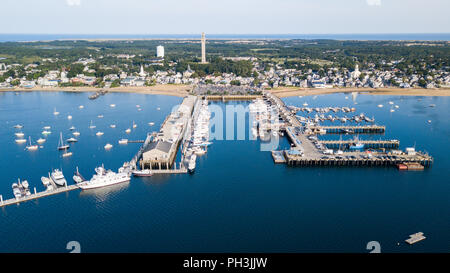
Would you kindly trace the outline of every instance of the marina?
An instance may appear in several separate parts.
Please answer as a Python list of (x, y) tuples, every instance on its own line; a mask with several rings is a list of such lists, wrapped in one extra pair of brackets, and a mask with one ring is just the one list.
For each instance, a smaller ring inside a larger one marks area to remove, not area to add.
[[(158, 102), (149, 106), (142, 100), (134, 100), (111, 109), (110, 104), (121, 100), (113, 98), (104, 103), (104, 107), (93, 112), (91, 103), (87, 101), (84, 112), (91, 111), (85, 116), (78, 115), (71, 109), (72, 121), (67, 120), (66, 106), (58, 106), (59, 118), (52, 115), (53, 105), (48, 112), (52, 119), (35, 122), (35, 128), (23, 119), (12, 120), (10, 124), (23, 124), (22, 132), (36, 140), (40, 136), (43, 126), (48, 124), (56, 133), (41, 138), (46, 140), (36, 152), (24, 152), (25, 145), (15, 144), (15, 132), (12, 127), (9, 135), (18, 155), (23, 156), (36, 167), (29, 171), (21, 169), (21, 176), (29, 182), (30, 195), (15, 199), (11, 189), (11, 182), (18, 179), (10, 172), (0, 203), (5, 214), (16, 215), (36, 213), (35, 208), (23, 209), (39, 206), (39, 210), (52, 211), (59, 218), (51, 223), (61, 229), (63, 221), (70, 224), (69, 233), (84, 239), (76, 227), (76, 222), (89, 212), (81, 208), (82, 212), (72, 210), (69, 217), (64, 217), (65, 211), (81, 204), (89, 209), (101, 203), (110, 206), (117, 213), (116, 206), (125, 206), (127, 211), (138, 206), (147, 208), (142, 218), (157, 219), (162, 216), (156, 210), (170, 210), (170, 203), (196, 210), (196, 206), (186, 201), (195, 198), (216, 207), (207, 196), (216, 190), (239, 203), (239, 211), (232, 209), (233, 213), (257, 221), (262, 227), (267, 224), (240, 210), (246, 198), (250, 201), (269, 202), (272, 207), (278, 203), (300, 229), (309, 232), (314, 230), (303, 224), (305, 219), (311, 219), (312, 215), (302, 214), (300, 218), (288, 205), (293, 202), (299, 206), (311, 206), (308, 197), (314, 189), (326, 196), (316, 196), (313, 203), (320, 202), (330, 207), (345, 208), (345, 200), (351, 199), (355, 192), (368, 190), (378, 206), (392, 193), (403, 202), (410, 203), (398, 194), (400, 186), (414, 183), (414, 188), (423, 184), (423, 175), (441, 168), (441, 163), (431, 169), (435, 159), (423, 152), (404, 148), (421, 147), (424, 138), (412, 139), (407, 135), (391, 131), (393, 124), (385, 117), (376, 115), (377, 123), (388, 121), (387, 125), (369, 124), (345, 124), (331, 125), (330, 120), (320, 121), (316, 123), (314, 114), (309, 116), (288, 111), (283, 116), (283, 108), (274, 104), (265, 96), (260, 98), (262, 103), (252, 111), (260, 117), (255, 127), (257, 139), (241, 141), (214, 141), (213, 150), (204, 129), (208, 125), (204, 118), (197, 119), (205, 105), (203, 97), (197, 97), (191, 109), (183, 107), (187, 112), (185, 124), (177, 108), (166, 107)], [(82, 178), (76, 180), (69, 175), (79, 164), (89, 180), (95, 175), (94, 166), (99, 166), (104, 162), (107, 167), (117, 170), (128, 157), (136, 167), (130, 181), (92, 189), (81, 190), (77, 184), (87, 180)], [(166, 132), (171, 132), (172, 139), (180, 135), (174, 158), (170, 164), (147, 164), (145, 169), (140, 169), (146, 149), (163, 138)], [(51, 180), (43, 191), (40, 176), (42, 169), (64, 169), (68, 182), (68, 186), (59, 186)], [(137, 102), (143, 107), (142, 116), (125, 117), (121, 120), (112, 114), (117, 110), (134, 108)], [(74, 153), (70, 158), (62, 159), (56, 148), (62, 130), (65, 142)], [(257, 145), (276, 139), (280, 138), (280, 148), (269, 153), (260, 151)], [(255, 185), (266, 193), (260, 197), (258, 191), (251, 190), (248, 179), (259, 182)], [(403, 217), (401, 210), (394, 210), (395, 218), (411, 225), (409, 218)], [(81, 134), (77, 142), (68, 141), (75, 130), (69, 130), (73, 125)], [(94, 104), (101, 104), (103, 99), (124, 96), (120, 94), (112, 94), (106, 97), (97, 99)], [(211, 100), (207, 104), (226, 108), (220, 100)], [(359, 104), (355, 111), (369, 113), (372, 119), (372, 112)], [(322, 101), (317, 108), (343, 104)], [(161, 128), (154, 132), (147, 125), (152, 120)], [(241, 200), (233, 197), (247, 191), (254, 192)], [(352, 173), (368, 177), (363, 181), (354, 181)], [(249, 101), (228, 101), (232, 105), (248, 105)], [(330, 196), (329, 192), (339, 192), (339, 196), (332, 196), (333, 205), (327, 202)], [(373, 213), (371, 208), (356, 200), (357, 205)], [(159, 191), (163, 191), (168, 199), (158, 201)], [(133, 120), (137, 126), (128, 136), (124, 131), (128, 128), (132, 129)], [(90, 119), (95, 120), (96, 130), (89, 130)], [(187, 224), (179, 218), (169, 218), (177, 224)], [(320, 175), (320, 189), (315, 187), (316, 175)], [(426, 120), (433, 119), (433, 125), (438, 121), (426, 116), (424, 126), (432, 126)], [(33, 161), (44, 157), (49, 158), (49, 163)], [(334, 176), (342, 176), (348, 173), (341, 184)], [(121, 218), (138, 225), (129, 217), (119, 214)], [(419, 244), (418, 248), (437, 243), (427, 240), (426, 244)], [(132, 194), (133, 202), (127, 203), (126, 194)], [(24, 229), (16, 227), (7, 229), (6, 233)], [(350, 149), (351, 145), (359, 148), (358, 142), (365, 145), (357, 150)], [(125, 249), (127, 243), (123, 240), (118, 249)], [(175, 124), (176, 130), (169, 130), (168, 123)], [(109, 143), (115, 145), (107, 151), (103, 148)], [(120, 221), (110, 219), (112, 224), (121, 226)], [(404, 235), (399, 234), (391, 240), (401, 240)], [(171, 103), (183, 105), (184, 98)], [(249, 156), (237, 160), (236, 155), (245, 154)], [(403, 103), (400, 108), (405, 112), (409, 107)], [(100, 113), (104, 114), (104, 121), (96, 118)], [(276, 199), (276, 204), (268, 200), (268, 195)], [(98, 131), (105, 132), (102, 137), (95, 136)], [(309, 100), (309, 107), (316, 108), (314, 102)], [(255, 168), (255, 172), (248, 172), (248, 166)], [(109, 126), (113, 123), (117, 125), (116, 131)], [(367, 147), (379, 141), (378, 147)], [(277, 198), (279, 192), (283, 192), (283, 199)], [(228, 174), (225, 169), (233, 169), (233, 174)], [(289, 106), (291, 100), (280, 101)], [(170, 193), (180, 188), (176, 196)], [(426, 223), (421, 229), (430, 230)], [(325, 249), (328, 243), (322, 242), (321, 246)], [(402, 230), (410, 230), (405, 223)], [(365, 229), (364, 224), (358, 224), (360, 229)], [(218, 221), (223, 217), (211, 216)], [(252, 135), (252, 125), (247, 132)], [(283, 216), (273, 216), (281, 221)], [(354, 127), (362, 127), (352, 133)], [(44, 215), (43, 220), (53, 217)], [(334, 226), (330, 221), (323, 224)], [(208, 146), (207, 156), (202, 156), (206, 150)], [(310, 167), (321, 167), (322, 171)], [(438, 110), (442, 105), (435, 103)], [(342, 216), (348, 222), (352, 219)], [(34, 249), (26, 243), (27, 249)], [(306, 101), (302, 97), (300, 105)], [(12, 236), (9, 241), (17, 241)], [(294, 245), (286, 244), (294, 250)], [(219, 226), (211, 225), (222, 231)], [(103, 209), (99, 207), (99, 216)]]

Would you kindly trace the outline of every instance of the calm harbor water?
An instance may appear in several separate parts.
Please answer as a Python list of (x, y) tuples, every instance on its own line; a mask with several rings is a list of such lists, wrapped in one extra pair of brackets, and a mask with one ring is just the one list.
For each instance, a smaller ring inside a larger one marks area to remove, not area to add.
[[(450, 188), (449, 177), (450, 98), (358, 95), (354, 101), (350, 95), (336, 94), (313, 97), (295, 97), (283, 99), (290, 105), (302, 106), (305, 101), (310, 107), (333, 106), (351, 106), (370, 117), (374, 116), (377, 124), (387, 125), (385, 136), (359, 136), (363, 139), (398, 138), (402, 149), (416, 145), (416, 149), (429, 152), (436, 159), (433, 167), (422, 172), (400, 172), (394, 168), (290, 168), (284, 165), (274, 165), (270, 153), (260, 151), (260, 142), (248, 140), (214, 141), (207, 154), (199, 159), (195, 175), (160, 175), (142, 179), (133, 178), (130, 183), (86, 192), (74, 191), (2, 208), (0, 214), (1, 237), (0, 252), (67, 252), (66, 245), (69, 241), (80, 241), (82, 252), (367, 252), (366, 245), (369, 241), (379, 241), (383, 252), (448, 252), (450, 248)], [(76, 165), (88, 179), (92, 176), (94, 167), (104, 163), (106, 168), (116, 169), (135, 154), (140, 144), (117, 145), (117, 140), (123, 137), (134, 140), (144, 139), (148, 131), (158, 130), (165, 117), (183, 99), (169, 96), (131, 94), (108, 94), (93, 101), (87, 100), (88, 94), (33, 92), (16, 95), (12, 92), (0, 93), (0, 192), (4, 199), (12, 197), (11, 184), (19, 178), (28, 180), (31, 186), (43, 191), (40, 178), (53, 168), (62, 168), (69, 182)], [(35, 141), (40, 137), (44, 126), (51, 126), (52, 134), (37, 152), (26, 152), (25, 145), (14, 144), (14, 124), (24, 124), (23, 132)], [(56, 149), (60, 131), (67, 140), (72, 125), (80, 132), (79, 142), (71, 145), (72, 157), (63, 159)], [(406, 245), (404, 241), (409, 235), (419, 231), (424, 232), (428, 239), (413, 246)], [(249, 104), (246, 102), (212, 102), (224, 110), (226, 105)], [(133, 120), (139, 126), (126, 136), (125, 130), (132, 127)], [(115, 145), (111, 151), (105, 151), (103, 147), (107, 142)], [(400, 107), (391, 114), (389, 101)], [(290, 146), (286, 139), (281, 139), (280, 147)], [(106, 133), (99, 138), (95, 134), (98, 130)], [(91, 119), (97, 128), (89, 129)], [(54, 107), (61, 115), (53, 116)], [(339, 136), (325, 136), (331, 139), (339, 139)], [(115, 129), (109, 128), (109, 124), (117, 124)], [(156, 122), (151, 128), (148, 122)], [(135, 106), (140, 104), (142, 112)]]

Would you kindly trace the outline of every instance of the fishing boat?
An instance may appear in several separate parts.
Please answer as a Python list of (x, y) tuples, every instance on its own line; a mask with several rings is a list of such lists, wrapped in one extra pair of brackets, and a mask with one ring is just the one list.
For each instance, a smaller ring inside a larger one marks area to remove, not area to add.
[(128, 143), (128, 139), (120, 139), (118, 142), (118, 143), (124, 145), (122, 144), (127, 144)]
[(66, 144), (65, 145), (63, 139), (62, 135), (62, 131), (60, 134), (60, 138), (57, 149), (60, 150), (65, 150), (69, 148), (70, 146)]
[(351, 145), (350, 145), (349, 149), (352, 150), (359, 150), (364, 149), (364, 145), (365, 146), (358, 138), (359, 137), (355, 137), (355, 142)]
[(50, 177), (55, 184), (59, 186), (64, 186), (68, 183), (67, 182), (63, 174), (59, 169), (54, 169), (50, 175)]
[(103, 147), (107, 150), (108, 150), (114, 147), (113, 146), (113, 145), (108, 143)]
[(132, 171), (133, 176), (138, 177), (148, 177), (153, 175), (153, 172), (151, 170), (145, 169), (143, 170), (136, 170)]
[(97, 188), (104, 187), (121, 183), (130, 182), (130, 176), (126, 171), (116, 173), (110, 170), (106, 170), (103, 165), (100, 167), (95, 168), (95, 173), (91, 180), (82, 182), (77, 184), (80, 188), (84, 190)]
[(92, 121), (93, 120), (91, 120), (89, 128), (92, 129), (96, 128), (95, 124), (94, 126)]
[(38, 145), (32, 145), (31, 138), (30, 136), (29, 139), (29, 144), (30, 145), (26, 146), (26, 149), (30, 151), (34, 151), (38, 149), (39, 148)]
[(104, 135), (104, 133), (100, 131), (96, 133), (96, 136), (100, 136)]

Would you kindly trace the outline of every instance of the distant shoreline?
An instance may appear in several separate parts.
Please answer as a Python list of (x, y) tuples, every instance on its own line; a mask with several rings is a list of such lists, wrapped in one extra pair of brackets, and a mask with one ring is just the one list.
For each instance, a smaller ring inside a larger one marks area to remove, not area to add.
[(412, 96), (450, 96), (450, 88), (429, 89), (419, 88), (380, 88), (376, 89), (370, 88), (336, 88), (324, 89), (302, 88), (276, 88), (268, 91), (280, 97), (304, 96), (319, 95), (339, 93), (361, 92), (372, 95), (389, 95)]
[(121, 93), (128, 93), (147, 94), (164, 95), (182, 97), (186, 96), (193, 87), (189, 85), (172, 85), (160, 85), (140, 87), (125, 87), (107, 88), (85, 87), (46, 87), (22, 88), (0, 89), (0, 92), (32, 92), (36, 91), (41, 92), (96, 92), (101, 90), (105, 90), (112, 93), (114, 92)]
[[(280, 97), (305, 96), (319, 95), (339, 93), (343, 93), (360, 92), (372, 95), (389, 95), (412, 96), (450, 96), (450, 88), (431, 89), (415, 88), (406, 89), (400, 88), (381, 88), (377, 89), (369, 88), (335, 88), (325, 89), (303, 88), (278, 88), (269, 90), (267, 91)], [(101, 90), (105, 90), (109, 92), (147, 94), (164, 95), (182, 97), (188, 95), (192, 89), (192, 85), (178, 85), (167, 84), (144, 87), (127, 87), (107, 88), (85, 87), (52, 87), (50, 88), (36, 87), (28, 89), (26, 88), (22, 88), (0, 89), (0, 92), (31, 92), (35, 91), (44, 92), (96, 92)], [(234, 95), (222, 95), (225, 97)]]

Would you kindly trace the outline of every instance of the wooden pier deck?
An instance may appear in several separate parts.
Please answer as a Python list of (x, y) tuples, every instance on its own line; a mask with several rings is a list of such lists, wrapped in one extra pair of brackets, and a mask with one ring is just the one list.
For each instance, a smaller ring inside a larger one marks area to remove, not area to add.
[(0, 207), (3, 207), (29, 201), (40, 198), (66, 192), (72, 191), (80, 188), (76, 185), (68, 185), (68, 186), (56, 188), (56, 189), (48, 191), (37, 192), (32, 194), (28, 196), (22, 197), (17, 199), (15, 198), (4, 200), (1, 197), (0, 203)]
[(410, 234), (410, 238), (405, 240), (405, 242), (406, 242), (411, 245), (418, 242), (426, 239), (426, 237), (422, 235), (425, 233), (421, 232), (419, 232), (411, 235)]
[(327, 134), (381, 134), (385, 133), (386, 126), (372, 125), (366, 125), (364, 126), (313, 126), (309, 127), (314, 133), (314, 131), (325, 130)]
[[(366, 148), (372, 148), (376, 149), (379, 148), (394, 149), (398, 149), (400, 144), (399, 140), (358, 140), (357, 142), (364, 144), (365, 149)], [(341, 147), (346, 148), (348, 149), (351, 145), (355, 143), (355, 140), (321, 140), (318, 142), (329, 148), (337, 148)]]
[(209, 95), (205, 96), (202, 96), (208, 100), (216, 101), (219, 100), (223, 101), (230, 100), (243, 100), (241, 101), (253, 100), (257, 98), (261, 98), (263, 96), (259, 95), (223, 95), (225, 96), (217, 95)]
[(397, 166), (397, 164), (410, 163), (418, 163), (425, 167), (431, 167), (433, 163), (433, 158), (427, 154), (417, 153), (413, 156), (409, 155), (397, 155), (394, 157), (390, 154), (388, 158), (385, 153), (375, 153), (370, 157), (364, 157), (365, 153), (361, 152), (345, 153), (343, 155), (335, 156), (324, 156), (318, 157), (304, 156), (300, 156), (289, 154), (288, 151), (283, 151), (288, 165), (293, 166), (323, 166), (347, 166), (362, 167), (366, 166), (370, 167), (385, 166)]

